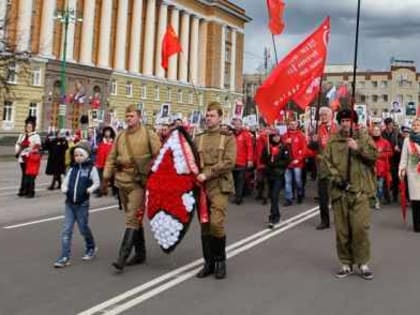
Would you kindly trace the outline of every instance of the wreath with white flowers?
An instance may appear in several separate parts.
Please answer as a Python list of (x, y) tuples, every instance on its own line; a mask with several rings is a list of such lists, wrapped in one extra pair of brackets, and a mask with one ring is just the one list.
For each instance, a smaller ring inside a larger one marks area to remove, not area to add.
[(168, 253), (175, 249), (184, 236), (189, 226), (195, 211), (199, 205), (199, 187), (197, 186), (196, 177), (199, 173), (198, 162), (198, 154), (188, 134), (181, 127), (173, 130), (162, 147), (151, 168), (151, 172), (146, 185), (146, 196), (145, 205), (151, 228), (154, 237), (164, 252)]

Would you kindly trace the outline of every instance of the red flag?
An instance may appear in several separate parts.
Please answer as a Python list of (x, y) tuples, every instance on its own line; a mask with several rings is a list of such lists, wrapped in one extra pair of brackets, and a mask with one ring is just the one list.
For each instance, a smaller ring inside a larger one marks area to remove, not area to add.
[(267, 5), (269, 17), (269, 22), (268, 26), (270, 30), (273, 35), (277, 35), (281, 34), (284, 29), (285, 26), (283, 20), (283, 14), (285, 6), (285, 4), (280, 0), (267, 0)]
[(407, 202), (406, 189), (405, 178), (401, 178), (403, 179), (400, 179), (399, 186), (401, 202), (400, 201), (401, 207), (401, 211), (404, 223), (406, 223), (407, 209)]
[(293, 101), (303, 110), (306, 108), (319, 93), (319, 88), (320, 82), (322, 78), (323, 71), (320, 72), (322, 73), (315, 74), (315, 78), (309, 80), (310, 82), (307, 88), (303, 88), (293, 97)]
[(278, 117), (280, 110), (284, 108), (288, 101), (295, 97), (299, 97), (299, 93), (303, 93), (313, 82), (318, 77), (323, 73), (327, 53), (327, 49), (329, 29), (329, 16), (323, 22), (314, 33), (313, 33), (288, 54), (275, 68), (258, 89), (255, 98), (259, 110), (269, 124), (273, 123)]
[(163, 38), (162, 43), (162, 48), (161, 52), (162, 58), (161, 64), (164, 69), (167, 70), (168, 68), (169, 61), (169, 57), (173, 55), (182, 51), (182, 48), (177, 35), (176, 34), (172, 26), (170, 25), (169, 25)]

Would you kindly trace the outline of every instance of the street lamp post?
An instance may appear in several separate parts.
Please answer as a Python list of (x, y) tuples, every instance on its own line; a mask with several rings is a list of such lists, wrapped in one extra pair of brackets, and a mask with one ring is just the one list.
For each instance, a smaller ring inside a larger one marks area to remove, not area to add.
[(57, 10), (55, 14), (55, 18), (61, 23), (63, 24), (64, 30), (63, 47), (61, 63), (60, 68), (60, 94), (59, 117), (59, 129), (65, 128), (66, 126), (67, 97), (67, 92), (66, 94), (67, 86), (67, 51), (68, 29), (70, 23), (80, 22), (83, 20), (77, 17), (77, 13), (75, 8), (70, 8), (69, 5), (68, 0), (65, 0), (64, 3), (63, 10)]

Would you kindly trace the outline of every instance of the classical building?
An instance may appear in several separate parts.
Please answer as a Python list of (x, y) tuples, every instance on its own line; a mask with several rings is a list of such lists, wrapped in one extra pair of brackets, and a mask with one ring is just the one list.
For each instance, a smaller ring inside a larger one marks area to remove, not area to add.
[[(190, 115), (193, 110), (202, 110), (205, 104), (212, 100), (220, 100), (225, 106), (227, 111), (231, 110), (235, 101), (242, 98), (242, 78), (244, 39), (244, 23), (251, 21), (243, 9), (226, 0), (38, 0), (6, 1), (7, 5), (0, 9), (0, 21), (6, 21), (0, 30), (7, 43), (6, 47), (2, 47), (2, 54), (17, 54), (23, 58), (15, 58), (0, 69), (10, 86), (0, 94), (0, 113), (3, 120), (0, 130), (19, 131), (23, 126), (23, 121), (30, 109), (37, 116), (40, 129), (45, 130), (51, 125), (57, 126), (59, 114), (65, 113), (67, 128), (79, 126), (79, 116), (94, 106), (123, 119), (125, 105), (134, 103), (143, 110), (146, 117), (151, 121), (166, 103), (171, 113), (180, 113), (185, 117)], [(168, 72), (161, 67), (161, 42), (168, 25), (172, 26), (179, 36), (183, 52), (170, 58)], [(21, 63), (25, 64), (28, 75), (21, 75)]]

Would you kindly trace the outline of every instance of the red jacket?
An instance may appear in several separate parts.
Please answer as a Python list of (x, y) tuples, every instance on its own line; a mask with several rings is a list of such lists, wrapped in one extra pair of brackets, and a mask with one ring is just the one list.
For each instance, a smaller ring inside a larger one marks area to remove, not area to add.
[(254, 158), (254, 164), (257, 169), (261, 169), (265, 166), (262, 161), (261, 157), (263, 152), (267, 147), (267, 143), (268, 139), (267, 135), (265, 131), (258, 133), (256, 137), (256, 142)]
[(393, 149), (390, 144), (389, 141), (381, 137), (379, 139), (375, 140), (375, 144), (379, 154), (376, 163), (376, 173), (377, 177), (382, 177), (386, 178), (391, 175), (391, 171), (390, 158), (392, 157), (393, 153)]
[[(283, 143), (284, 143), (290, 147), (292, 161), (289, 164), (288, 168), (303, 168), (305, 164), (305, 158), (307, 154), (307, 143), (306, 138), (302, 131), (298, 130), (289, 130), (283, 135), (282, 139)], [(297, 161), (295, 164), (295, 160)]]
[(234, 163), (238, 166), (246, 166), (249, 161), (252, 162), (253, 160), (253, 146), (251, 134), (247, 131), (246, 130), (242, 130), (237, 134), (235, 133), (236, 148), (237, 152), (236, 159), (236, 163)]
[(95, 164), (96, 168), (100, 169), (104, 168), (107, 157), (109, 154), (111, 150), (113, 144), (113, 140), (111, 139), (109, 140), (103, 139), (99, 144), (97, 148)]

